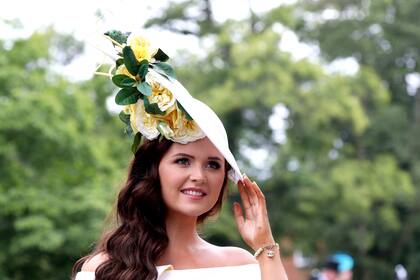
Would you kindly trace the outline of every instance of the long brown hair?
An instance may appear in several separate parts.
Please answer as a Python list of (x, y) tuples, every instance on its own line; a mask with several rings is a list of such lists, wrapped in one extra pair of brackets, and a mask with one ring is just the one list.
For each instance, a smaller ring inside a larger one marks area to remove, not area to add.
[[(95, 271), (95, 280), (132, 280), (136, 279), (155, 280), (158, 275), (155, 265), (168, 246), (168, 238), (165, 225), (166, 207), (162, 199), (158, 169), (161, 159), (174, 142), (165, 139), (159, 140), (146, 141), (139, 148), (130, 164), (127, 181), (119, 193), (116, 206), (115, 227), (102, 235), (95, 249), (91, 254), (80, 259), (75, 264), (72, 272), (73, 278), (85, 261), (98, 254), (104, 253), (107, 258)], [(225, 176), (222, 189), (218, 199), (212, 209), (198, 217), (198, 223), (202, 223), (206, 218), (217, 213), (221, 207), (227, 184), (227, 172), (230, 167), (226, 161), (225, 166)]]

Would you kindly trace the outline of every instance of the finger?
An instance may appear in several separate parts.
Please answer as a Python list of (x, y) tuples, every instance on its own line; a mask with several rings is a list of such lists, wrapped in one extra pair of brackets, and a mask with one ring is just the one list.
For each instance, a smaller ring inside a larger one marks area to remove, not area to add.
[(265, 203), (261, 202), (259, 198), (257, 192), (258, 186), (255, 182), (251, 182), (251, 181), (247, 176), (245, 179), (245, 185), (247, 188), (249, 194), (250, 192), (250, 197), (252, 217), (255, 222), (259, 223), (263, 223), (266, 219), (267, 212), (265, 208)]
[(261, 210), (260, 211), (261, 215), (263, 215), (264, 220), (267, 220), (268, 222), (268, 213), (265, 196), (264, 195), (260, 188), (259, 188), (258, 184), (254, 182), (253, 186), (257, 194), (259, 201)]
[(268, 211), (267, 213), (265, 198), (257, 183), (255, 181), (251, 182), (249, 179), (249, 189), (251, 189), (255, 196), (255, 200), (258, 201), (256, 210), (254, 210), (254, 218), (259, 218), (261, 222), (262, 221), (268, 220)]
[(238, 229), (241, 233), (241, 231), (245, 222), (242, 211), (240, 204), (236, 202), (234, 202), (233, 204), (234, 218)]
[(238, 187), (242, 203), (245, 210), (245, 215), (247, 219), (251, 219), (253, 215), (252, 216), (251, 205), (249, 198), (249, 194), (246, 191), (244, 185), (240, 183), (238, 183)]
[(254, 206), (252, 205), (258, 206), (258, 196), (256, 192), (252, 182), (251, 181), (248, 177), (245, 177), (244, 181), (245, 183), (246, 190), (249, 195), (249, 200), (252, 206)]
[(265, 197), (263, 193), (258, 185), (255, 181), (253, 181), (252, 185), (254, 192), (255, 192), (259, 202), (261, 205), (266, 206), (266, 202)]

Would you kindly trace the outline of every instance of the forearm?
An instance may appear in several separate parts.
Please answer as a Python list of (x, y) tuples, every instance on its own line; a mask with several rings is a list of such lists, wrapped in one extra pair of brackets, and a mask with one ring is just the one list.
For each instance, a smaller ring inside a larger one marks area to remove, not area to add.
[(278, 247), (274, 249), (275, 255), (272, 257), (268, 257), (265, 251), (260, 254), (257, 258), (258, 263), (259, 263), (261, 274), (261, 280), (286, 280), (288, 279), (283, 265), (281, 259), (279, 248)]

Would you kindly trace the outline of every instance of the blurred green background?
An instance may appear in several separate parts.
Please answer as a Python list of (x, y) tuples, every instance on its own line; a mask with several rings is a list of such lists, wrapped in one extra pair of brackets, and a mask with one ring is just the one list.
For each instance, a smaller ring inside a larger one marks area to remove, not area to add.
[[(346, 251), (356, 259), (355, 279), (392, 279), (394, 265), (401, 263), (406, 267), (411, 279), (420, 279), (420, 96), (419, 89), (420, 1), (304, 0), (276, 6), (264, 12), (255, 12), (249, 4), (249, 14), (243, 19), (214, 20), (211, 0), (163, 2), (158, 13), (150, 17), (142, 27), (186, 35), (202, 44), (205, 55), (192, 52), (187, 44), (170, 58), (178, 77), (193, 95), (211, 105), (222, 118), (228, 131), (231, 146), (245, 172), (258, 180), (266, 195), (273, 232), (282, 245), (283, 256), (289, 256), (298, 251), (308, 258), (308, 268), (319, 265), (331, 251)], [(106, 103), (116, 91), (111, 82), (102, 76), (76, 82), (51, 66), (65, 67), (84, 52), (84, 43), (51, 28), (44, 28), (22, 38), (7, 38), (0, 34), (0, 279), (69, 279), (73, 262), (91, 250), (104, 225), (119, 187), (123, 184), (130, 157), (130, 139), (123, 134), (123, 125)], [(232, 185), (229, 198), (217, 222), (211, 222), (202, 229), (203, 235), (217, 244), (243, 245), (232, 219), (230, 202), (239, 199)], [(280, 48), (287, 34), (295, 34), (301, 41), (316, 50), (315, 59), (299, 58)], [(0, 25), (18, 31), (23, 27), (18, 22), (0, 19)], [(342, 71), (330, 70), (341, 61)], [(347, 67), (342, 61), (353, 61)], [(99, 6), (96, 17), (101, 17)]]

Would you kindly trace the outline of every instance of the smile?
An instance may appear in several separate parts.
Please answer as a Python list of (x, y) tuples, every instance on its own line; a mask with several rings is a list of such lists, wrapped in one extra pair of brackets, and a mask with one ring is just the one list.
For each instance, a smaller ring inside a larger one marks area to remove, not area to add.
[(185, 189), (180, 191), (182, 192), (182, 193), (190, 196), (197, 197), (203, 197), (207, 194), (199, 190), (189, 189)]

